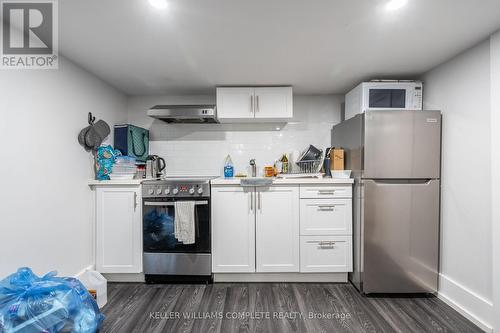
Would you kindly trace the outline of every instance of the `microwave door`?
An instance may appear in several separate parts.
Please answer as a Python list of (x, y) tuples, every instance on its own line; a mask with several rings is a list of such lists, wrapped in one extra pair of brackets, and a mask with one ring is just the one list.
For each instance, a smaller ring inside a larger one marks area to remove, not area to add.
[(368, 106), (371, 109), (405, 109), (407, 104), (407, 89), (375, 88), (370, 88), (368, 94), (369, 101)]

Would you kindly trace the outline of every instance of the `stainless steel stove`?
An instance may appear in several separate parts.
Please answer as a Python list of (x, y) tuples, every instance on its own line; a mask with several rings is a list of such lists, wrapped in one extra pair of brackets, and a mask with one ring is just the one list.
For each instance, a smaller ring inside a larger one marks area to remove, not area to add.
[[(211, 261), (210, 181), (213, 177), (198, 177), (194, 176), (186, 177), (167, 177), (157, 180), (147, 180), (143, 182), (143, 265), (147, 283), (164, 282), (212, 282)], [(195, 242), (191, 244), (185, 244), (175, 237), (175, 226), (176, 202), (192, 200), (194, 208)]]

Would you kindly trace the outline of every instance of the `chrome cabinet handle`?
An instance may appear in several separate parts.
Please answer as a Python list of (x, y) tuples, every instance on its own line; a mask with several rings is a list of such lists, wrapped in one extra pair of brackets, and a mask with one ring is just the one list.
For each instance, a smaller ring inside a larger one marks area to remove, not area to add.
[(256, 112), (259, 112), (260, 110), (259, 96), (257, 94), (256, 99)]
[(317, 244), (321, 247), (334, 247), (335, 244), (337, 244), (333, 241), (321, 241)]
[(318, 205), (318, 210), (323, 211), (333, 211), (335, 209), (336, 205)]
[(250, 96), (251, 104), (250, 113), (253, 113), (254, 111), (254, 95), (252, 95)]
[(134, 192), (134, 213), (136, 210), (138, 205), (137, 194), (138, 193)]
[(254, 200), (253, 199), (253, 192), (254, 191), (250, 192), (250, 202), (251, 200), (250, 205), (250, 211), (252, 212), (254, 210), (253, 205)]
[(318, 194), (322, 195), (325, 194), (335, 194), (335, 190), (318, 190)]
[(258, 195), (258, 209), (261, 210), (261, 193), (259, 190)]

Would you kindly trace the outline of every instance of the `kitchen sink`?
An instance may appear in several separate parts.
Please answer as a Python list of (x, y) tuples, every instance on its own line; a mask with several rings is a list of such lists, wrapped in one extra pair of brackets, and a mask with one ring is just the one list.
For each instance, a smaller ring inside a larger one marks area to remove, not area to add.
[(273, 182), (273, 178), (255, 177), (251, 177), (249, 178), (242, 178), (240, 181), (240, 185), (243, 186), (271, 186)]

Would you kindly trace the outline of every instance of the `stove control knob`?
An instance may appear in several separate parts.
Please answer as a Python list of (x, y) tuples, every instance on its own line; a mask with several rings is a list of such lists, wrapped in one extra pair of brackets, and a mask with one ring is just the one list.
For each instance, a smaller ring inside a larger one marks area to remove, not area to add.
[(178, 194), (179, 191), (178, 188), (174, 188), (172, 191), (172, 192), (174, 195)]
[(189, 194), (193, 195), (195, 193), (195, 189), (193, 187), (189, 189)]
[(166, 188), (164, 191), (164, 194), (168, 195), (169, 193), (170, 195), (170, 188)]
[(203, 193), (203, 189), (201, 186), (199, 189), (198, 187), (197, 193), (201, 195)]
[(162, 193), (162, 189), (160, 188), (159, 188), (156, 190), (156, 194), (159, 195), (163, 194)]
[(151, 188), (148, 190), (148, 194), (151, 195), (155, 194), (154, 193), (154, 189), (152, 188)]

